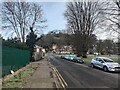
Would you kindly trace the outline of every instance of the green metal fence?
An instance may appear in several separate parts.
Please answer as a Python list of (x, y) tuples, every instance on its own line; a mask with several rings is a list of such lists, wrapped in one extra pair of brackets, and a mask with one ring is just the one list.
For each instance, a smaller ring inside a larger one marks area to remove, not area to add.
[(11, 48), (4, 46), (2, 46), (2, 77), (8, 74), (10, 74), (10, 70), (11, 70), (15, 71), (28, 64), (30, 59), (30, 51), (26, 50), (17, 49), (15, 48)]

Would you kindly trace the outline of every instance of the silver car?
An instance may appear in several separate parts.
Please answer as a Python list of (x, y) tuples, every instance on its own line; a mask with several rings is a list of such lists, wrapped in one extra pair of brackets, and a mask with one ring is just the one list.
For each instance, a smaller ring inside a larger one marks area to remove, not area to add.
[(105, 71), (118, 71), (116, 72), (120, 71), (120, 64), (118, 64), (118, 63), (113, 61), (112, 59), (104, 57), (95, 57), (97, 58), (93, 58), (91, 62), (91, 66), (93, 67), (97, 67), (101, 68)]

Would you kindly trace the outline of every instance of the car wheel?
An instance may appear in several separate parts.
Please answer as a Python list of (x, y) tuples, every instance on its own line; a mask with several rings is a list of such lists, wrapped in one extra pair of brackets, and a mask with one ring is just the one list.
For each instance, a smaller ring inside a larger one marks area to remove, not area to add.
[(94, 64), (91, 64), (91, 67), (94, 68)]
[(109, 69), (105, 66), (104, 65), (103, 69), (106, 73), (108, 70)]
[(81, 62), (84, 63), (84, 61)]

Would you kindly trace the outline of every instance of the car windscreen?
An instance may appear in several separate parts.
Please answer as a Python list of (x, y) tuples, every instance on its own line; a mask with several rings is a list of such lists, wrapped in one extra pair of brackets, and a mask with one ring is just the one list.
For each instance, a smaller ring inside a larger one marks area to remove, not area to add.
[(109, 59), (102, 59), (106, 62), (115, 62), (113, 60)]

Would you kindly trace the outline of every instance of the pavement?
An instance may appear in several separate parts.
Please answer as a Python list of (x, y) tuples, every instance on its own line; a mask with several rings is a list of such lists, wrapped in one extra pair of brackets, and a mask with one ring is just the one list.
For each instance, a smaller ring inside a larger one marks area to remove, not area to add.
[(88, 64), (84, 63), (85, 64), (81, 64), (73, 62), (72, 62), (62, 59), (58, 57), (58, 58), (55, 57), (50, 54), (48, 54), (48, 58), (49, 56), (50, 61), (57, 69), (62, 76), (64, 80), (65, 80), (68, 85), (68, 88), (101, 88), (106, 90), (108, 87), (108, 90), (113, 90), (117, 88), (118, 88), (118, 87), (120, 83), (118, 82), (120, 78), (119, 79), (120, 75), (119, 77), (120, 74), (118, 73), (109, 72), (105, 72), (102, 70), (95, 68), (90, 67)]
[(28, 78), (26, 82), (27, 82), (24, 88), (56, 88), (56, 86), (59, 82), (57, 79), (57, 78), (54, 71), (53, 71), (49, 62), (46, 56), (45, 58), (39, 61), (35, 62), (33, 62), (33, 64), (37, 64), (38, 66), (38, 67), (34, 73), (30, 78)]
[(2, 89), (2, 79), (0, 79), (0, 90)]

